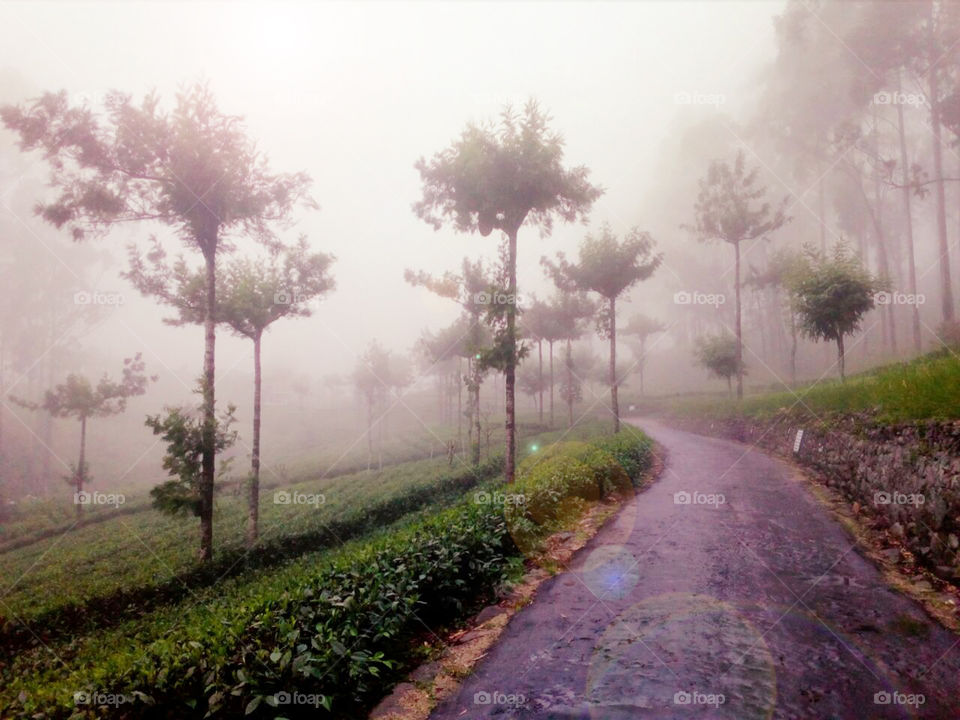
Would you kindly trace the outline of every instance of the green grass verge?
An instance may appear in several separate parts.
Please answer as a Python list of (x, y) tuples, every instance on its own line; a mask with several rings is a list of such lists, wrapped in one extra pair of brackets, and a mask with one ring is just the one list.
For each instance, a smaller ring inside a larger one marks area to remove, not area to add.
[(666, 398), (637, 402), (642, 410), (658, 411), (681, 416), (723, 419), (744, 416), (762, 420), (784, 413), (810, 420), (822, 419), (827, 420), (834, 416), (857, 414), (867, 415), (881, 423), (894, 423), (928, 419), (949, 420), (960, 418), (960, 357), (950, 352), (938, 352), (906, 362), (889, 365), (851, 376), (843, 383), (835, 379), (825, 379), (789, 390), (746, 395), (741, 402), (723, 396)]

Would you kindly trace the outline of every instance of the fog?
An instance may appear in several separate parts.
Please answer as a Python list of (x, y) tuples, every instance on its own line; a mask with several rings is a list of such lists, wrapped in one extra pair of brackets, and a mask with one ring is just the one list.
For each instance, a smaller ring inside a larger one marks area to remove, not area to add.
[[(631, 3), (6, 3), (0, 6), (0, 104), (21, 104), (47, 91), (65, 90), (73, 103), (99, 107), (112, 88), (139, 98), (154, 90), (169, 109), (178, 89), (199, 81), (207, 83), (223, 112), (238, 115), (275, 172), (308, 172), (318, 209), (297, 209), (294, 226), (283, 232), (285, 242), (305, 234), (312, 249), (334, 255), (335, 287), (308, 318), (283, 319), (270, 327), (263, 344), (265, 462), (281, 462), (321, 446), (352, 447), (365, 428), (348, 377), (373, 339), (397, 354), (409, 354), (424, 330), (439, 331), (459, 316), (457, 305), (404, 281), (406, 267), (439, 275), (458, 268), (464, 256), (496, 265), (499, 240), (444, 227), (436, 232), (410, 210), (423, 191), (414, 163), (448, 146), (468, 123), (495, 120), (505, 104), (518, 107), (535, 97), (565, 140), (565, 164), (589, 167), (591, 180), (605, 189), (584, 223), (557, 223), (550, 238), (524, 227), (519, 242), (517, 273), (521, 296), (547, 298), (554, 290), (539, 261), (560, 251), (574, 257), (584, 235), (606, 223), (621, 237), (635, 226), (651, 233), (664, 262), (651, 279), (635, 286), (619, 304), (621, 323), (637, 311), (661, 319), (669, 328), (653, 342), (646, 374), (653, 394), (725, 389), (692, 362), (689, 347), (697, 334), (732, 323), (732, 306), (690, 309), (676, 303), (677, 291), (732, 294), (729, 247), (700, 244), (682, 224), (691, 223), (698, 182), (711, 159), (731, 158), (739, 147), (760, 171), (772, 202), (786, 195), (792, 221), (774, 243), (750, 248), (744, 265), (760, 267), (781, 238), (794, 245), (818, 239), (817, 176), (798, 173), (755, 128), (778, 49), (774, 22), (785, 2), (642, 2)], [(75, 293), (90, 292), (92, 314), (55, 338), (34, 337), (30, 348), (1, 366), (6, 395), (35, 398), (70, 372), (117, 374), (121, 359), (140, 351), (156, 382), (120, 416), (92, 423), (90, 461), (108, 486), (162, 478), (159, 445), (141, 423), (143, 415), (190, 400), (203, 360), (203, 327), (164, 325), (173, 312), (139, 293), (119, 274), (127, 268), (126, 246), (156, 235), (172, 255), (183, 253), (195, 265), (199, 258), (166, 227), (134, 223), (78, 244), (31, 213), (32, 205), (48, 196), (48, 167), (40, 153), (20, 153), (13, 131), (0, 130), (2, 257), (5, 263), (4, 304), (18, 314), (32, 313), (21, 284), (34, 275), (55, 316), (76, 312)], [(242, 438), (251, 414), (252, 343), (220, 329), (217, 340), (217, 403), (237, 403)], [(39, 431), (40, 417), (6, 403), (4, 430), (68, 471), (76, 443), (74, 423), (59, 419), (51, 436)], [(937, 293), (929, 198), (916, 208), (917, 264), (921, 285)], [(783, 367), (764, 356), (756, 336), (746, 358), (753, 384), (785, 383)], [(808, 344), (800, 375), (814, 378), (830, 368), (832, 348)], [(880, 340), (875, 327), (873, 348), (850, 359), (863, 367), (878, 359)], [(413, 399), (400, 425), (428, 427), (436, 418), (413, 418)], [(605, 341), (589, 331), (582, 340), (604, 358)], [(831, 216), (829, 242), (852, 235)], [(336, 393), (321, 390), (331, 374), (345, 379)], [(933, 304), (923, 309), (928, 330), (938, 323)], [(768, 299), (744, 297), (761, 317)], [(919, 144), (928, 142), (921, 120), (915, 123)], [(900, 352), (908, 345), (903, 315)], [(825, 84), (825, 104), (837, 101)], [(302, 415), (304, 405), (326, 415)], [(956, 165), (952, 148), (945, 162)]]

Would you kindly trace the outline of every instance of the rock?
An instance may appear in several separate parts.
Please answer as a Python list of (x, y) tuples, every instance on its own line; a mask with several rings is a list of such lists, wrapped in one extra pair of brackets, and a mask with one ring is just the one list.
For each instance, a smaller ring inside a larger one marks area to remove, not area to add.
[(890, 528), (890, 532), (896, 537), (900, 538), (904, 537), (904, 530), (902, 524), (898, 522), (894, 522)]
[(960, 539), (958, 539), (957, 535), (952, 533), (948, 534), (947, 543), (950, 548), (956, 550), (960, 545)]
[(914, 580), (912, 584), (915, 589), (922, 591), (932, 591), (933, 587), (931, 583), (925, 579), (919, 578), (921, 579)]
[(417, 692), (416, 688), (413, 684), (404, 682), (398, 685), (393, 690), (373, 711), (369, 716), (370, 720), (377, 720), (381, 718), (387, 718), (405, 715), (405, 708), (404, 699), (408, 694)]
[(899, 563), (901, 558), (901, 554), (899, 548), (890, 548), (883, 551), (883, 553), (889, 561), (895, 563)]
[(441, 667), (440, 661), (433, 661), (424, 664), (415, 669), (410, 676), (410, 680), (415, 683), (430, 682), (435, 678)]
[(477, 615), (476, 620), (477, 625), (481, 625), (495, 617), (505, 613), (506, 609), (496, 605), (492, 605), (485, 608)]

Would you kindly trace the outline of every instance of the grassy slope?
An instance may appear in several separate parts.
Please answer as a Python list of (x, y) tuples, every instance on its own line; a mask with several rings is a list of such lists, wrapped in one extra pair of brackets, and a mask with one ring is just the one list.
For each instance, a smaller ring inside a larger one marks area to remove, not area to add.
[(786, 412), (799, 417), (828, 420), (831, 416), (857, 413), (870, 415), (880, 422), (892, 423), (926, 419), (950, 420), (960, 418), (960, 357), (951, 353), (935, 353), (906, 362), (881, 367), (849, 377), (844, 384), (835, 379), (823, 380), (788, 391), (748, 394), (740, 404), (727, 397), (706, 396), (654, 400), (640, 403), (641, 409), (666, 412), (670, 414), (721, 419), (741, 415), (760, 419)]

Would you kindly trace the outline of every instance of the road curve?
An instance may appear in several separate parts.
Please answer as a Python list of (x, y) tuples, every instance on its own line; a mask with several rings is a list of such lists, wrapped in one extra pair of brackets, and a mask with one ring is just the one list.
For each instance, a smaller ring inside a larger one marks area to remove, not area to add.
[(849, 538), (810, 494), (790, 466), (745, 445), (691, 434), (644, 419), (629, 420), (652, 435), (667, 451), (666, 467), (659, 481), (634, 499), (575, 558), (570, 567), (542, 585), (534, 602), (514, 617), (501, 637), (456, 694), (435, 709), (432, 720), (479, 718), (584, 718), (610, 720), (625, 718), (819, 718), (960, 718), (960, 639), (928, 618), (916, 603), (887, 587), (876, 568), (856, 552)]

